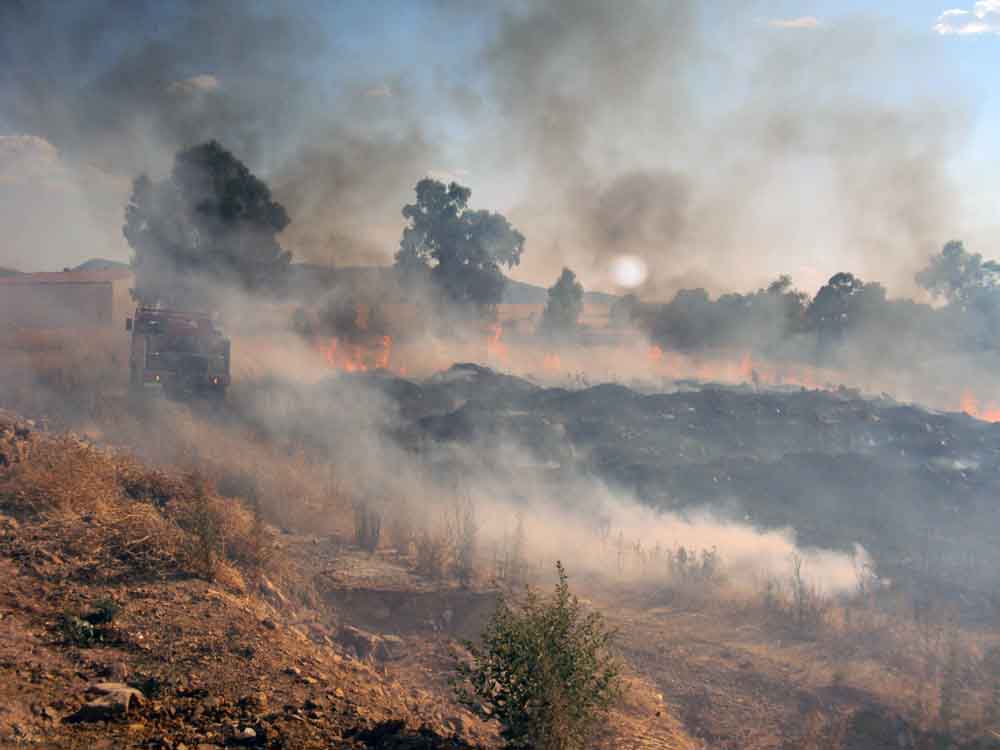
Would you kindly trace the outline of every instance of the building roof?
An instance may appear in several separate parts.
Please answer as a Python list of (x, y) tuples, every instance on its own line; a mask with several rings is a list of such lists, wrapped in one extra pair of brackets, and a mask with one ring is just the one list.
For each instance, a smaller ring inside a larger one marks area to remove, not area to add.
[(119, 269), (96, 271), (43, 272), (22, 274), (11, 276), (0, 277), (0, 286), (60, 283), (99, 283), (120, 281), (132, 278), (134, 274), (131, 270)]

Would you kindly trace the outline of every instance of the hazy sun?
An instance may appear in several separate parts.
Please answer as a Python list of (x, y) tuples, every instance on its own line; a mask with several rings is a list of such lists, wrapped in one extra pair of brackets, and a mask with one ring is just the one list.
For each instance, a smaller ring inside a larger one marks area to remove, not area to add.
[(645, 263), (641, 258), (631, 255), (623, 255), (617, 257), (612, 264), (612, 274), (617, 284), (623, 287), (632, 288), (639, 286), (644, 282), (647, 276), (647, 267)]

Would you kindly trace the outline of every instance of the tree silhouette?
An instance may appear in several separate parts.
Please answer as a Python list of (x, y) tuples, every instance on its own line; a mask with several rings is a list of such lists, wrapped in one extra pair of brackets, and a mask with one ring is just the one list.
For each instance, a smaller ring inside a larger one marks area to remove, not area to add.
[(567, 268), (563, 268), (561, 275), (554, 285), (548, 291), (548, 299), (540, 326), (542, 333), (551, 337), (566, 336), (576, 333), (578, 326), (578, 320), (583, 308), (583, 287), (577, 280), (575, 273)]
[(525, 238), (500, 214), (482, 210), (471, 210), (467, 206), (471, 190), (454, 182), (448, 185), (426, 177), (416, 184), (416, 203), (404, 205), (402, 212), (408, 223), (404, 230), (396, 257), (396, 267), (405, 274), (428, 273), (431, 279), (450, 301), (484, 307), (498, 304), (502, 296), (505, 280), (500, 266), (512, 267), (518, 264), (524, 247)]
[(290, 223), (284, 207), (272, 200), (269, 187), (215, 140), (178, 152), (171, 175), (158, 183), (143, 175), (135, 180), (127, 209), (123, 233), (134, 251), (133, 266), (136, 272), (135, 297), (143, 303), (211, 309), (220, 286), (254, 290), (274, 289), (281, 282), (292, 256), (281, 248), (275, 236)]

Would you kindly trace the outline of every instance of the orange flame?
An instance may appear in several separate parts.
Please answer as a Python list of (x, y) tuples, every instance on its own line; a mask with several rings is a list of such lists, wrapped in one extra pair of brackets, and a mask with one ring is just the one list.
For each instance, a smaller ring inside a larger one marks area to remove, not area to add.
[(336, 338), (332, 338), (325, 347), (320, 344), (320, 349), (327, 363), (332, 367), (336, 367), (336, 356), (338, 341)]
[(328, 365), (335, 369), (339, 369), (349, 372), (363, 372), (368, 369), (360, 346), (354, 345), (349, 352), (345, 352), (345, 347), (341, 347), (337, 338), (333, 337), (325, 345), (320, 344), (319, 349)]
[(487, 341), (487, 353), (489, 357), (501, 360), (505, 360), (508, 352), (507, 345), (502, 341), (503, 331), (502, 323), (496, 322), (490, 328), (491, 334)]
[(971, 390), (966, 389), (962, 394), (960, 401), (960, 407), (961, 411), (975, 418), (990, 422), (1000, 422), (1000, 407), (995, 403), (981, 404)]
[(754, 363), (750, 352), (746, 352), (740, 357), (738, 373), (743, 382), (749, 382), (754, 379)]
[(375, 360), (375, 365), (377, 369), (388, 369), (390, 363), (392, 344), (392, 338), (387, 335), (383, 335), (381, 341), (382, 347)]
[(557, 372), (561, 370), (561, 360), (559, 355), (555, 353), (544, 354), (542, 366), (545, 371), (553, 372)]

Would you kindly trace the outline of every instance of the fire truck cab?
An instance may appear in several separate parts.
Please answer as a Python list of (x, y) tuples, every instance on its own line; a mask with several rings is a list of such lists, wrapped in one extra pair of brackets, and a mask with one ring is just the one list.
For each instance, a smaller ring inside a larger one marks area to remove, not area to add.
[(184, 399), (195, 397), (223, 398), (230, 381), (230, 340), (220, 331), (212, 317), (206, 314), (174, 311), (148, 307), (139, 307), (132, 318), (126, 319), (126, 330), (131, 333), (130, 350), (130, 390), (134, 393), (161, 393), (169, 398)]

